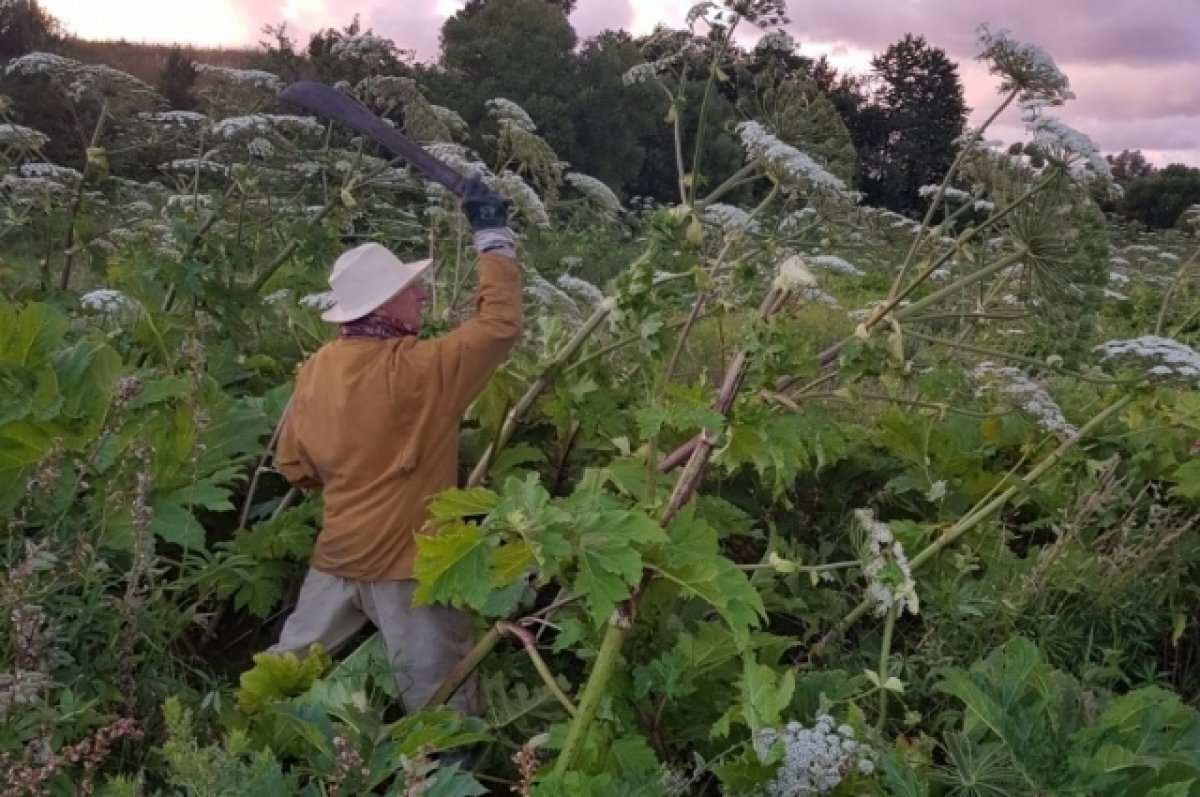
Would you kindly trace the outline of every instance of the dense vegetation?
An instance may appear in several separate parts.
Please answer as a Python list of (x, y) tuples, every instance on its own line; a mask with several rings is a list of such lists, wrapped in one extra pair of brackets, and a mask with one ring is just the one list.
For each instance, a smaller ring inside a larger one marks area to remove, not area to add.
[[(1119, 220), (1115, 182), (1151, 179), (1130, 155), (1110, 162), (1051, 112), (1071, 98), (1068, 81), (1041, 50), (982, 26), (979, 52), (998, 79), (997, 107), (1022, 104), (1030, 140), (1004, 153), (985, 146), (986, 130), (956, 130), (948, 142), (924, 138), (899, 82), (861, 106), (845, 105), (854, 85), (798, 57), (788, 37), (768, 32), (751, 53), (732, 46), (735, 29), (779, 25), (779, 0), (698, 5), (679, 28), (638, 41), (613, 33), (577, 46), (558, 3), (476, 0), (447, 24), (442, 65), (414, 67), (386, 40), (356, 28), (319, 33), (301, 54), (280, 30), (261, 55), (274, 71), (174, 60), (166, 83), (48, 52), (8, 53), (1, 129), (0, 412), (0, 794), (621, 795), (1200, 795), (1200, 512), (1199, 207), (1155, 233)], [(436, 707), (402, 717), (375, 639), (304, 660), (262, 655), (292, 602), (320, 521), (320, 496), (287, 489), (266, 455), (297, 365), (330, 336), (318, 317), (329, 263), (347, 245), (368, 238), (439, 263), (428, 334), (444, 331), (471, 311), (472, 250), (454, 199), (341, 130), (277, 104), (284, 81), (309, 73), (340, 84), (455, 167), (479, 172), (512, 203), (526, 275), (529, 327), (519, 350), (471, 409), (462, 434), (462, 486), (437, 498), (418, 562), (419, 599), (467, 606), (478, 618), (486, 715), (469, 719)], [(587, 76), (591, 102), (518, 74), (511, 52), (468, 45), (504, 35), (504, 20), (547, 30), (540, 69)], [(944, 87), (944, 120), (955, 116), (953, 64), (917, 36), (877, 58), (877, 71), (916, 69)], [(502, 70), (476, 64), (471, 55), (513, 61)], [(468, 768), (445, 753), (470, 749)]]

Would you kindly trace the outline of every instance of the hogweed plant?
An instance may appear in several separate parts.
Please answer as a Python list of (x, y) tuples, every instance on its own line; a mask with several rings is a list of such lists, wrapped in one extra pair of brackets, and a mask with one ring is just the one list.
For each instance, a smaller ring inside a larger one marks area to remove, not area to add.
[[(482, 794), (480, 783), (439, 754), (476, 744), (480, 772), (516, 794), (915, 794), (988, 780), (1046, 793), (1184, 793), (1196, 773), (1196, 713), (1142, 686), (1118, 658), (1167, 649), (1172, 673), (1189, 669), (1188, 574), (1197, 561), (1188, 503), (1200, 499), (1200, 474), (1192, 461), (1200, 432), (1191, 250), (1134, 242), (1110, 255), (1093, 197), (1107, 179), (1093, 143), (1051, 116), (1071, 95), (1068, 81), (1042, 49), (980, 27), (980, 56), (1001, 81), (996, 113), (965, 137), (945, 179), (920, 191), (929, 204), (921, 221), (865, 207), (838, 170), (769, 113), (742, 118), (729, 130), (745, 157), (725, 173), (704, 174), (706, 117), (735, 66), (734, 33), (762, 28), (761, 52), (794, 53), (780, 1), (698, 3), (680, 31), (658, 30), (624, 81), (658, 87), (672, 133), (677, 196), (664, 207), (628, 198), (562, 162), (525, 109), (501, 96), (488, 103), (495, 159), (485, 164), (459, 115), (430, 101), (413, 78), (387, 73), (401, 53), (371, 32), (337, 34), (329, 53), (350, 91), (462, 173), (475, 173), (511, 201), (526, 272), (528, 338), (470, 409), (461, 444), (473, 468), (430, 505), (431, 531), (419, 539), (417, 599), (470, 609), (485, 632), (424, 710), (394, 721), (392, 676), (373, 638), (331, 668), (327, 657), (257, 656), (232, 703), (211, 656), (260, 642), (309, 554), (320, 502), (285, 490), (260, 447), (284, 411), (293, 366), (328, 337), (318, 320), (328, 261), (343, 241), (365, 235), (438, 262), (432, 324), (440, 332), (468, 309), (474, 262), (454, 198), (332, 126), (274, 108), (281, 81), (271, 73), (200, 66), (201, 111), (166, 111), (157, 100), (123, 109), (108, 72), (79, 80), (73, 62), (29, 60), (95, 112), (87, 133), (115, 153), (118, 128), (154, 144), (160, 180), (139, 182), (103, 172), (98, 152), (85, 173), (43, 162), (38, 131), (0, 127), (6, 218), (28, 221), (78, 200), (103, 278), (59, 305), (0, 306), (0, 378), (25, 389), (0, 420), (0, 502), (9, 518), (0, 588), (0, 717), (0, 764), (32, 785), (94, 782), (101, 765), (156, 760), (155, 787), (317, 793)], [(1045, 648), (1085, 652), (1048, 663), (1016, 638), (1066, 612), (1133, 601), (1168, 624), (1166, 643), (1120, 610)], [(597, 281), (574, 226), (635, 251), (619, 274)], [(1030, 139), (1006, 153), (983, 138), (997, 116), (1020, 102)], [(439, 707), (475, 671), (489, 699), (485, 718), (464, 718)], [(5, 233), (56, 258), (73, 245), (58, 227), (23, 222)], [(1134, 329), (1112, 289), (1154, 296), (1157, 323)], [(1155, 573), (1154, 607), (1132, 578), (1088, 579), (1073, 573), (1122, 572)], [(1139, 742), (1119, 719), (1127, 710), (1162, 732)], [(1084, 678), (1097, 704), (1074, 713), (1072, 677)], [(1112, 769), (1097, 763), (1136, 752), (1160, 763)], [(1063, 315), (1088, 313), (1097, 328), (1064, 333)], [(148, 721), (114, 735), (111, 723), (138, 710)], [(1116, 671), (1130, 694), (1104, 706)], [(695, 131), (681, 111), (688, 97), (700, 98)], [(133, 780), (111, 780), (112, 793), (134, 793)], [(1039, 751), (1060, 751), (1057, 768), (1042, 765)], [(804, 86), (776, 86), (778, 96), (802, 96)]]

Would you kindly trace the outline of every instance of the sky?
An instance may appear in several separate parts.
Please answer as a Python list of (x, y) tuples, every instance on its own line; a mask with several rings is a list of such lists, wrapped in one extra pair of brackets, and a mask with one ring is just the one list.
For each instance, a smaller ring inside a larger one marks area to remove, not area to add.
[[(1069, 77), (1077, 99), (1055, 112), (1069, 124), (1089, 135), (1105, 153), (1138, 148), (1157, 166), (1176, 161), (1200, 167), (1200, 0), (925, 0), (790, 0), (788, 29), (805, 55), (827, 55), (840, 69), (867, 71), (871, 56), (909, 32), (923, 36), (958, 62), (974, 124), (982, 121), (998, 106), (997, 80), (975, 59), (975, 30), (981, 22), (1009, 30), (1016, 39), (1042, 45)], [(78, 37), (215, 45), (253, 45), (260, 41), (263, 25), (285, 22), (298, 39), (322, 27), (344, 27), (359, 12), (364, 27), (386, 36), (424, 62), (437, 58), (439, 30), (445, 18), (461, 8), (464, 0), (188, 0), (185, 13), (163, 0), (41, 0), (42, 5)], [(661, 22), (679, 28), (694, 0), (579, 0), (570, 20), (582, 39), (606, 29), (622, 28), (641, 35)], [(988, 138), (1009, 142), (1022, 137), (1019, 115), (1011, 110), (989, 131)]]

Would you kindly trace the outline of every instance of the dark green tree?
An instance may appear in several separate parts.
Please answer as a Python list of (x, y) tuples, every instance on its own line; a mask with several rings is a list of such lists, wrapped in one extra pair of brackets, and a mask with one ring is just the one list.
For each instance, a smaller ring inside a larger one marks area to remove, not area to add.
[(0, 60), (11, 59), (34, 51), (46, 49), (63, 35), (63, 30), (58, 20), (43, 9), (37, 0), (0, 0)]
[(474, 0), (445, 22), (441, 36), (441, 63), (449, 80), (440, 84), (445, 94), (431, 89), (431, 99), (456, 109), (474, 130), (487, 130), (485, 101), (501, 97), (517, 103), (529, 113), (541, 133), (556, 151), (563, 154), (573, 151), (576, 132), (570, 116), (578, 86), (575, 32), (559, 6), (544, 0)]
[(615, 189), (627, 193), (633, 189), (648, 156), (647, 139), (652, 138), (662, 121), (661, 92), (646, 84), (623, 85), (623, 76), (628, 69), (642, 61), (640, 49), (627, 32), (607, 31), (583, 43), (578, 59), (579, 89), (572, 101), (571, 110), (576, 135), (572, 147), (563, 154), (578, 170), (596, 177)]
[(869, 202), (902, 212), (920, 208), (922, 201), (917, 193), (921, 186), (940, 181), (956, 156), (955, 140), (962, 135), (966, 123), (967, 109), (957, 65), (948, 58), (943, 50), (929, 45), (924, 38), (909, 34), (872, 60), (871, 103), (878, 113), (865, 112), (860, 125), (861, 186)]
[(193, 91), (197, 76), (193, 63), (193, 58), (176, 45), (167, 54), (158, 81), (158, 90), (167, 100), (172, 109), (191, 110), (195, 105)]
[(1185, 210), (1192, 205), (1200, 203), (1200, 169), (1180, 164), (1171, 164), (1161, 170), (1135, 180), (1126, 186), (1122, 210), (1124, 216), (1142, 223), (1149, 227), (1163, 229), (1178, 226)]

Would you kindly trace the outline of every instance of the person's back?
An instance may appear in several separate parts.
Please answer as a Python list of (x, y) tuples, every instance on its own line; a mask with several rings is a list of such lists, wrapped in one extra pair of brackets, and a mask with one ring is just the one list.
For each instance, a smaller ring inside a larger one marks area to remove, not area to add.
[[(291, 483), (323, 491), (324, 515), (310, 569), (293, 612), (272, 651), (305, 654), (313, 643), (332, 651), (343, 644), (369, 620), (381, 630), (407, 710), (420, 709), (471, 646), (471, 618), (447, 606), (412, 606), (415, 535), (423, 531), (429, 500), (456, 484), (459, 425), (462, 415), (512, 349), (523, 330), (519, 269), (503, 201), (475, 179), (464, 194), (463, 208), (475, 232), (475, 247), (480, 254), (475, 316), (449, 334), (427, 341), (415, 336), (427, 292), (419, 279), (431, 262), (404, 264), (377, 243), (358, 247), (340, 257), (330, 279), (337, 302), (322, 318), (340, 325), (338, 338), (324, 346), (301, 369), (277, 445), (276, 466)], [(469, 713), (478, 713), (477, 684), (471, 679), (450, 702)]]

